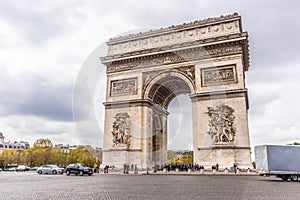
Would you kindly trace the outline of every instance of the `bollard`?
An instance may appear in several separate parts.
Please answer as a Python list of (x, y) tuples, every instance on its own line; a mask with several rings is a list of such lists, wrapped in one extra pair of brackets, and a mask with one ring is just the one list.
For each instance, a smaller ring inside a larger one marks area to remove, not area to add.
[(190, 175), (192, 170), (190, 168), (189, 167), (188, 172)]
[(179, 171), (178, 167), (177, 169), (176, 167), (176, 173), (180, 172)]
[(166, 168), (163, 168), (163, 173), (166, 173), (167, 172)]
[(203, 174), (204, 173), (204, 169), (200, 169), (200, 174)]
[(212, 172), (214, 175), (216, 173), (216, 169), (213, 169)]
[(249, 167), (247, 170), (247, 174), (250, 174), (251, 171)]

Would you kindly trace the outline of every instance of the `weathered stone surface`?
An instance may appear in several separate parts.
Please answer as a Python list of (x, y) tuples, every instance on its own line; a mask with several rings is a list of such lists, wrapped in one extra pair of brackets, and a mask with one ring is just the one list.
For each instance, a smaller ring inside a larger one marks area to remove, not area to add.
[[(240, 167), (250, 168), (250, 148), (247, 113), (248, 107), (248, 98), (244, 78), (249, 66), (248, 45), (248, 33), (241, 30), (241, 17), (236, 14), (227, 16), (199, 21), (162, 29), (111, 39), (107, 44), (109, 49), (107, 57), (100, 58), (107, 67), (107, 96), (104, 104), (106, 108), (105, 117), (103, 163), (122, 167), (124, 163), (138, 165), (139, 169), (167, 163), (167, 127), (168, 105), (178, 94), (189, 94), (192, 102), (194, 162), (209, 167), (217, 163), (223, 166), (230, 167), (236, 162)], [(130, 145), (119, 146), (113, 136), (126, 131), (121, 128), (114, 129), (115, 118), (118, 113), (127, 113), (130, 118)], [(212, 116), (222, 104), (228, 109), (220, 111), (217, 118)], [(218, 126), (211, 126), (212, 122), (216, 122)], [(211, 136), (216, 133), (220, 139)], [(213, 128), (219, 129), (214, 133)], [(209, 115), (208, 108), (212, 108)]]

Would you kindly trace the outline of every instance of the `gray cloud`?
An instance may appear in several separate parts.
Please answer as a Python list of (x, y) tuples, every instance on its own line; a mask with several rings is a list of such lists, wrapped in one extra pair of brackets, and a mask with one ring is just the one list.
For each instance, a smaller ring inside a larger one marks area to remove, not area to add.
[(21, 32), (23, 36), (24, 36), (34, 43), (42, 43), (47, 42), (48, 39), (52, 39), (60, 34), (70, 30), (70, 29), (74, 28), (70, 19), (75, 18), (76, 21), (79, 22), (84, 18), (84, 14), (77, 9), (80, 7), (80, 1), (72, 1), (72, 3), (48, 4), (42, 1), (33, 1), (29, 0), (29, 1), (16, 2), (12, 1), (0, 1), (0, 16), (6, 19), (9, 24), (13, 26), (16, 32)]
[[(0, 86), (0, 126), (1, 132), (9, 132), (20, 138), (25, 131), (30, 138), (39, 137), (53, 137), (57, 141), (66, 142), (68, 137), (73, 138), (78, 134), (71, 128), (72, 114), (72, 95), (75, 76), (80, 74), (75, 62), (81, 62), (86, 55), (94, 48), (115, 34), (131, 31), (135, 28), (161, 27), (238, 12), (242, 17), (243, 29), (249, 32), (251, 69), (246, 74), (247, 87), (249, 88), (249, 100), (250, 104), (249, 117), (250, 132), (252, 145), (263, 143), (286, 143), (299, 139), (300, 125), (297, 121), (299, 117), (298, 104), (300, 96), (297, 92), (300, 84), (298, 76), (300, 72), (300, 62), (298, 54), (300, 47), (298, 36), (299, 29), (298, 22), (298, 12), (299, 2), (287, 3), (279, 0), (253, 1), (242, 1), (232, 2), (216, 0), (198, 1), (161, 1), (155, 0), (148, 2), (134, 0), (124, 1), (78, 1), (54, 3), (49, 2), (45, 3), (28, 0), (22, 2), (0, 1), (0, 25), (6, 25), (3, 30), (11, 30), (12, 34), (8, 32), (0, 35), (11, 36), (9, 40), (4, 37), (0, 43), (0, 51), (5, 55), (0, 58), (0, 78), (2, 82)], [(92, 96), (87, 98), (83, 83), (80, 87), (84, 93), (79, 93), (77, 118), (79, 125), (78, 132), (84, 143), (101, 143), (101, 131), (103, 124), (102, 98), (97, 98), (96, 105)], [(169, 110), (171, 111), (169, 137), (176, 137), (172, 148), (180, 147), (184, 148), (190, 144), (193, 139), (185, 134), (192, 135), (190, 122), (191, 115), (185, 107), (181, 110), (175, 99)], [(98, 95), (105, 91), (105, 84), (89, 87), (91, 96), (97, 87)], [(93, 65), (97, 71), (99, 61), (96, 54)], [(39, 118), (28, 128), (23, 124), (30, 124), (33, 118)], [(14, 44), (1, 45), (1, 44), (12, 40)], [(93, 120), (92, 125), (86, 121), (91, 116)], [(91, 78), (93, 83), (98, 81), (96, 76)], [(44, 62), (29, 63), (37, 60), (44, 60)], [(42, 49), (38, 44), (47, 44)], [(43, 124), (40, 128), (35, 128), (37, 124)], [(190, 107), (186, 101), (183, 106)], [(4, 48), (9, 48), (10, 55)], [(23, 43), (16, 42), (19, 38)], [(43, 126), (47, 127), (43, 133)], [(62, 139), (58, 140), (61, 133)], [(180, 123), (180, 127), (175, 126)]]
[(72, 110), (72, 98), (73, 86), (71, 83), (63, 85), (56, 84), (47, 77), (46, 78), (47, 74), (42, 75), (32, 74), (26, 74), (20, 77), (11, 75), (2, 67), (0, 76), (2, 81), (2, 87), (0, 87), (1, 98), (0, 99), (0, 116), (17, 115), (32, 115), (48, 119), (60, 121), (73, 121)]

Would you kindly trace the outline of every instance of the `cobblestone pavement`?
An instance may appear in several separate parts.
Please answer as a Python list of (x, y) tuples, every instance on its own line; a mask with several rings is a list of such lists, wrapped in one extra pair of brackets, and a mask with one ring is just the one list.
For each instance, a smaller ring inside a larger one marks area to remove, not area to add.
[(73, 200), (80, 199), (88, 200), (93, 199), (147, 199), (156, 200), (185, 199), (189, 200), (196, 199), (231, 199), (267, 199), (300, 199), (300, 182), (284, 182), (279, 179), (270, 177), (248, 176), (188, 175), (127, 175), (105, 174), (95, 174), (91, 176), (42, 175), (32, 172), (0, 172), (0, 200), (27, 199), (37, 199), (41, 200), (46, 199)]

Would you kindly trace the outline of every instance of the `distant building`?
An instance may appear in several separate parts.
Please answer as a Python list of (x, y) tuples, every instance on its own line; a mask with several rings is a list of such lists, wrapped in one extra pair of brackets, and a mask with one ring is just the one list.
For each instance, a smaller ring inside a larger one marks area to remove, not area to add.
[(76, 148), (84, 145), (72, 145), (66, 144), (68, 145), (59, 144), (55, 144), (57, 145), (54, 145), (53, 149), (61, 149), (65, 151), (66, 152), (70, 152), (72, 150), (76, 149)]
[(0, 143), (4, 143), (4, 137), (2, 132), (0, 132)]
[(28, 149), (30, 148), (30, 144), (28, 142), (24, 141), (16, 142), (18, 141), (10, 142), (11, 141), (5, 142), (4, 139), (4, 134), (0, 132), (0, 152), (1, 152), (5, 149)]

